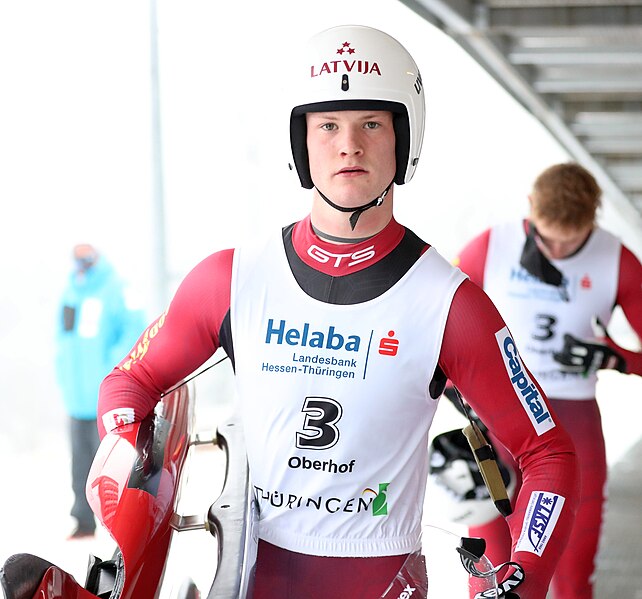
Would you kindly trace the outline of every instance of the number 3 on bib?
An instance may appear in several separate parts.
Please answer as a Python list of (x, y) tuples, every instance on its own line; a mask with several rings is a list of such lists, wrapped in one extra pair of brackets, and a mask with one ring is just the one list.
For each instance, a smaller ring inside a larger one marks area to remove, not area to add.
[(343, 411), (342, 406), (336, 401), (330, 398), (322, 397), (306, 397), (301, 411), (306, 414), (302, 431), (296, 433), (296, 447), (300, 449), (323, 450), (331, 448), (338, 442), (340, 434), (336, 424), (341, 418)]

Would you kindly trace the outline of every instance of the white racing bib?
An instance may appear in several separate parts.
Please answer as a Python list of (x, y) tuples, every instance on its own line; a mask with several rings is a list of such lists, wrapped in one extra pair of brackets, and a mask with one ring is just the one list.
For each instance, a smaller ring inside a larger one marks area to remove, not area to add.
[(499, 310), (514, 337), (524, 361), (548, 397), (563, 399), (587, 399), (595, 397), (596, 374), (585, 377), (581, 375), (560, 372), (559, 364), (553, 359), (553, 353), (562, 350), (564, 333), (569, 333), (579, 338), (592, 339), (591, 317), (596, 314), (605, 323), (609, 321), (616, 296), (621, 245), (617, 238), (602, 229), (596, 229), (579, 252), (568, 258), (551, 261), (563, 274), (570, 301), (564, 301), (557, 288), (539, 281), (518, 264), (525, 240), (523, 228), (515, 223), (508, 223), (492, 228), (484, 274), (484, 288)]
[(427, 437), (437, 404), (427, 391), (438, 360), (445, 325), (453, 295), (465, 276), (430, 248), (398, 283), (375, 300), (353, 305), (326, 304), (303, 293), (291, 274), (280, 235), (261, 247), (243, 248), (235, 252), (232, 286), (231, 313), (237, 388), (243, 420), (252, 481), (260, 510), (259, 537), (288, 550), (325, 556), (377, 556), (402, 554), (413, 550), (419, 536), (427, 470)]

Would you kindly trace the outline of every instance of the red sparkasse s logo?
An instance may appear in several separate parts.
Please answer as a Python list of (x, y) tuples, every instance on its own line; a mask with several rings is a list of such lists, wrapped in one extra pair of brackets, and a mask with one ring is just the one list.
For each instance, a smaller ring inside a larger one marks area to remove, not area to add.
[(381, 71), (378, 62), (351, 57), (358, 51), (347, 40), (334, 53), (340, 57), (333, 60), (329, 60), (319, 65), (313, 65), (310, 67), (311, 71), (311, 77), (316, 77), (324, 74), (345, 73), (359, 73), (365, 75), (375, 74), (381, 77)]
[(399, 340), (394, 337), (395, 333), (392, 329), (388, 333), (389, 337), (383, 337), (380, 341), (378, 351), (379, 354), (383, 355), (396, 356), (399, 346)]

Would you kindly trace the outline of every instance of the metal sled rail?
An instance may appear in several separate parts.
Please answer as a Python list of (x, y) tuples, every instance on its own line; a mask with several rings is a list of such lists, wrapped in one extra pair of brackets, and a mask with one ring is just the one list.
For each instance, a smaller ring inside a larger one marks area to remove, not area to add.
[[(217, 499), (210, 507), (205, 522), (201, 515), (184, 516), (174, 513), (171, 523), (172, 528), (179, 532), (190, 530), (207, 529), (217, 539), (218, 549), (216, 573), (207, 599), (244, 599), (247, 593), (255, 557), (256, 541), (253, 537), (253, 525), (256, 515), (249, 480), (249, 474), (243, 430), (240, 420), (237, 416), (233, 416), (217, 428), (216, 435), (195, 436), (190, 445), (197, 445), (213, 443), (226, 453), (226, 469), (222, 491)], [(193, 583), (179, 592), (179, 599), (188, 599), (195, 596)]]
[(243, 432), (239, 419), (231, 419), (217, 429), (217, 443), (227, 454), (227, 464), (222, 493), (209, 509), (207, 517), (210, 532), (218, 539), (218, 565), (216, 574), (207, 599), (244, 599), (251, 575), (250, 571), (254, 561), (252, 531), (253, 513), (251, 493)]

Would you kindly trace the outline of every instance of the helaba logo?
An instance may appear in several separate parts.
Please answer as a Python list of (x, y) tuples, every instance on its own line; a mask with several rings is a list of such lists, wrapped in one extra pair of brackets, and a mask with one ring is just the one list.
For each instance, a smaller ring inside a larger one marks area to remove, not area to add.
[(514, 341), (508, 332), (507, 326), (495, 334), (499, 346), (500, 346), (506, 369), (509, 375), (512, 384), (536, 431), (538, 436), (555, 427), (549, 412), (541, 399), (538, 389), (532, 381), (523, 365)]
[(516, 547), (516, 551), (527, 551), (541, 556), (555, 527), (565, 501), (564, 497), (553, 493), (541, 491), (534, 491), (531, 495), (522, 528), (521, 534)]
[[(549, 285), (545, 281), (527, 271), (524, 267), (520, 266), (517, 268), (511, 268), (509, 279), (512, 280), (519, 281), (517, 282), (533, 283), (546, 286)], [(568, 287), (569, 281), (567, 277), (562, 276), (562, 279), (560, 285), (563, 287)]]
[(388, 514), (387, 494), (387, 490), (390, 483), (379, 483), (379, 491), (377, 492), (371, 488), (367, 488), (362, 492), (362, 496), (368, 493), (374, 494), (375, 496), (372, 505), (372, 516), (383, 516)]
[(352, 58), (352, 56), (356, 54), (357, 50), (352, 46), (350, 42), (346, 41), (334, 53), (340, 57), (334, 60), (330, 60), (319, 65), (313, 65), (310, 67), (311, 71), (311, 77), (317, 77), (325, 74), (340, 73), (344, 74), (357, 73), (365, 75), (375, 74), (381, 77), (381, 71), (378, 63), (374, 61)]
[(327, 330), (321, 331), (311, 330), (310, 323), (304, 323), (302, 328), (290, 327), (287, 325), (285, 320), (280, 320), (277, 325), (273, 319), (268, 320), (265, 340), (266, 344), (275, 343), (280, 345), (285, 343), (286, 345), (320, 348), (358, 352), (361, 340), (359, 336), (355, 335), (348, 335), (337, 332), (334, 326), (329, 326)]

